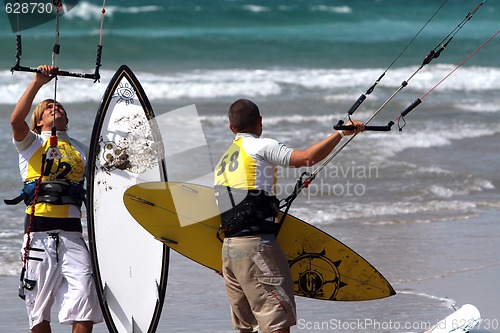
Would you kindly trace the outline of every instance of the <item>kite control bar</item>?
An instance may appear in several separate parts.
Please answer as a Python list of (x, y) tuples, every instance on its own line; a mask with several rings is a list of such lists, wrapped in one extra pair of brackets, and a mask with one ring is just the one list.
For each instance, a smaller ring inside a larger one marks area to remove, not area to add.
[[(365, 128), (366, 131), (389, 131), (392, 129), (388, 126), (378, 126), (366, 125)], [(344, 123), (341, 119), (333, 128), (336, 130), (354, 130), (355, 128), (355, 126), (351, 125), (344, 125)]]
[[(101, 66), (102, 52), (103, 44), (102, 44), (104, 20), (106, 0), (103, 0), (103, 4), (100, 29), (99, 32), (99, 42), (97, 47), (94, 73), (86, 73), (57, 70), (51, 73), (56, 76), (64, 76), (80, 78), (93, 79), (95, 83), (100, 80), (100, 75), (99, 70)], [(19, 17), (18, 22), (16, 41), (17, 50), (16, 57), (16, 64), (11, 68), (11, 72), (17, 71), (26, 72), (31, 72), (35, 73), (39, 71), (37, 67), (22, 66), (20, 63), (22, 54), (22, 39), (19, 27)], [(54, 0), (53, 2), (56, 7), (57, 5), (56, 26), (56, 40), (52, 54), (52, 65), (57, 68), (57, 57), (59, 54), (60, 49), (59, 38), (59, 17), (62, 10), (62, 0)]]
[[(420, 104), (422, 103), (422, 98), (418, 98), (404, 110), (401, 113), (395, 120), (389, 121), (387, 125), (383, 126), (373, 126), (369, 125), (365, 126), (365, 131), (390, 131), (395, 122), (403, 118)], [(336, 130), (354, 130), (356, 126), (350, 125), (344, 125), (344, 123), (341, 119), (333, 128)], [(402, 128), (400, 126), (400, 131)]]
[[(98, 81), (100, 78), (99, 68), (101, 67), (102, 45), (98, 45), (96, 56), (96, 67), (94, 73), (86, 73), (74, 72), (58, 70), (53, 73), (54, 75), (61, 76), (76, 77), (81, 78), (92, 79)], [(17, 48), (16, 61), (15, 65), (11, 68), (11, 72), (17, 71), (24, 72), (31, 72), (35, 73), (40, 71), (37, 67), (23, 66), (20, 63), (22, 52), (22, 48), (21, 35), (17, 35)]]
[[(76, 72), (73, 72), (57, 70), (53, 72), (53, 74), (59, 76), (65, 76), (82, 78), (98, 80), (100, 79), (100, 76), (98, 70), (94, 73), (92, 74)], [(41, 71), (38, 68), (34, 67), (29, 67), (17, 65), (13, 67), (12, 66), (11, 71), (32, 72), (36, 73)]]

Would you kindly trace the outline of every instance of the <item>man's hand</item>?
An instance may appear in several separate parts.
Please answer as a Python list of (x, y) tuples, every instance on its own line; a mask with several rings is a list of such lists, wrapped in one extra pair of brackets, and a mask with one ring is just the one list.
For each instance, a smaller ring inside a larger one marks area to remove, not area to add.
[(39, 71), (35, 75), (34, 81), (41, 86), (51, 81), (55, 76), (54, 74), (57, 70), (57, 68), (53, 66), (47, 65), (41, 65), (37, 67)]
[(352, 130), (343, 130), (343, 133), (346, 135), (351, 135), (359, 133), (364, 131), (365, 130), (365, 126), (363, 122), (358, 121), (354, 120), (352, 120), (348, 122), (350, 123), (345, 124), (348, 126), (354, 126), (354, 129)]

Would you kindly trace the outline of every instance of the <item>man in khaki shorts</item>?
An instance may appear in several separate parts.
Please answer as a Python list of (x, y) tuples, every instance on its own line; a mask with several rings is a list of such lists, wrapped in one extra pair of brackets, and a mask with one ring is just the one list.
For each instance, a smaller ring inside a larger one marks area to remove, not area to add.
[(278, 213), (278, 202), (276, 195), (277, 166), (290, 167), (312, 166), (325, 158), (336, 146), (344, 135), (350, 135), (364, 130), (364, 124), (356, 121), (352, 122), (356, 130), (333, 133), (325, 139), (303, 150), (292, 149), (273, 139), (261, 138), (262, 130), (262, 119), (259, 109), (252, 101), (241, 99), (233, 103), (229, 109), (229, 127), (235, 135), (235, 139), (216, 165), (215, 172), (215, 192), (222, 222), (220, 230), (225, 236), (222, 252), (223, 271), (228, 299), (231, 307), (233, 326), (242, 333), (254, 332), (260, 330), (265, 333), (288, 333), (297, 320), (294, 296), (294, 284), (288, 262), (276, 239), (278, 225), (275, 220)]

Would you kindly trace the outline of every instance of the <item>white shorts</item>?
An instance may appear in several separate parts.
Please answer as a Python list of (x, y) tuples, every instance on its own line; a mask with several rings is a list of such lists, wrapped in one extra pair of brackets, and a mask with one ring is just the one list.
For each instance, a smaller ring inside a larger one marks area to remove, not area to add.
[[(53, 304), (60, 308), (58, 317), (61, 324), (71, 324), (76, 321), (92, 321), (96, 323), (103, 321), (102, 315), (92, 276), (93, 272), (89, 252), (80, 232), (51, 231), (49, 232), (32, 232), (26, 272), (24, 278), (35, 282), (32, 290), (25, 289), (26, 303), (29, 321), (30, 329), (44, 321), (50, 321), (50, 312)], [(23, 237), (25, 244), (27, 236)], [(24, 255), (24, 246), (21, 254)]]

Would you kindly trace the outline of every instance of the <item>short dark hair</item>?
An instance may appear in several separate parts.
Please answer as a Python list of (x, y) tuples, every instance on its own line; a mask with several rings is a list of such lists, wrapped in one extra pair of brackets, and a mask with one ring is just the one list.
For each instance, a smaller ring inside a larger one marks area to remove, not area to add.
[(257, 105), (251, 101), (247, 99), (239, 99), (232, 104), (229, 109), (228, 115), (230, 124), (235, 131), (241, 133), (245, 133), (250, 132), (256, 129), (259, 124), (261, 117), (259, 109)]

